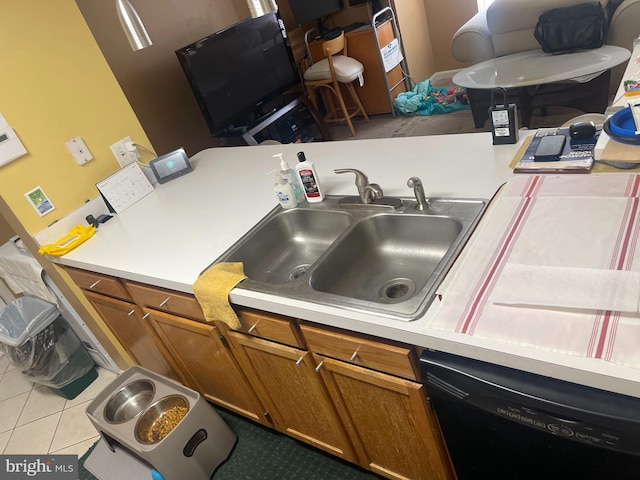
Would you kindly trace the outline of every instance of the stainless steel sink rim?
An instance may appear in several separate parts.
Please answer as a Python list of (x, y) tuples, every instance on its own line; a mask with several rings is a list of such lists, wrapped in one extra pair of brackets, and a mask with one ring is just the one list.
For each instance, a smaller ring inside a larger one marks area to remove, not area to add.
[[(294, 265), (286, 274), (288, 280), (284, 283), (269, 283), (248, 278), (237, 285), (237, 289), (275, 295), (286, 298), (299, 300), (361, 312), (400, 321), (412, 321), (423, 314), (435, 298), (435, 290), (475, 228), (488, 202), (482, 199), (432, 198), (428, 202), (434, 207), (422, 212), (415, 209), (416, 200), (402, 197), (402, 206), (394, 211), (358, 208), (353, 210), (339, 208), (338, 203), (342, 196), (327, 196), (324, 202), (311, 205), (301, 210), (348, 212), (350, 219), (350, 224), (325, 250), (313, 263)], [(410, 293), (412, 280), (405, 278), (407, 291), (403, 296), (400, 276), (396, 278), (399, 290), (391, 293), (398, 298), (390, 298), (384, 294), (383, 289), (394, 288), (393, 278), (379, 288), (379, 301), (376, 302), (315, 290), (310, 282), (315, 271), (340, 243), (360, 222), (381, 215), (423, 216), (452, 218), (462, 223), (462, 230), (438, 264), (424, 286), (414, 293)], [(211, 264), (227, 261), (240, 261), (233, 258), (234, 253), (245, 243), (277, 216), (291, 212), (277, 206), (240, 239)]]

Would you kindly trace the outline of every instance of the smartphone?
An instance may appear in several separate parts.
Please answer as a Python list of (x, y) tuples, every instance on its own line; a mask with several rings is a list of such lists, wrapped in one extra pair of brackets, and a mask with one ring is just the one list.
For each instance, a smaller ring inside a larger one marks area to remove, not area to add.
[(534, 161), (547, 161), (558, 160), (564, 149), (566, 139), (565, 135), (548, 135), (543, 137), (542, 137), (534, 153)]

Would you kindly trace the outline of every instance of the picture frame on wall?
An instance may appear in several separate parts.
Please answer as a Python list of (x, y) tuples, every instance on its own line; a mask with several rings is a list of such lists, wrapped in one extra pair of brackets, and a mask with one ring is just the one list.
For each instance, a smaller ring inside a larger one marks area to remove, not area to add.
[(55, 207), (50, 200), (42, 188), (39, 186), (28, 192), (24, 194), (29, 202), (33, 207), (39, 215), (41, 217), (51, 212)]

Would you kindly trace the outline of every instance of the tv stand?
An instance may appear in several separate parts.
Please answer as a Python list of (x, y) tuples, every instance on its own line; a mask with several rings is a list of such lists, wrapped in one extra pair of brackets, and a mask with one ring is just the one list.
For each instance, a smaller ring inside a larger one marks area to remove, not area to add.
[(273, 113), (265, 115), (251, 127), (245, 127), (236, 129), (232, 132), (228, 130), (218, 136), (223, 146), (242, 145), (257, 145), (269, 140), (274, 140), (281, 143), (293, 143), (315, 141), (328, 141), (330, 137), (324, 123), (317, 112), (303, 94), (292, 99), (283, 105), (275, 108)]

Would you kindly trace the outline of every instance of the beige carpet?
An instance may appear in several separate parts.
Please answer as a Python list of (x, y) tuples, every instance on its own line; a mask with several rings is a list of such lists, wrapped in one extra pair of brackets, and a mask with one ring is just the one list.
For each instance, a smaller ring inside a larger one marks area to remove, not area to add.
[[(486, 122), (485, 127), (480, 129), (475, 128), (470, 109), (445, 114), (426, 116), (398, 116), (394, 118), (391, 114), (375, 115), (370, 116), (370, 122), (366, 123), (362, 117), (353, 119), (356, 136), (351, 138), (347, 125), (342, 124), (334, 124), (329, 127), (330, 134), (333, 140), (363, 139), (420, 136), (481, 132), (490, 130), (490, 123)], [(575, 109), (564, 107), (551, 107), (547, 109), (547, 114), (543, 116), (539, 110), (534, 111), (530, 128), (534, 129), (541, 128), (557, 127), (569, 120), (583, 113)]]
[[(374, 115), (370, 116), (370, 122), (366, 123), (363, 117), (357, 117), (353, 119), (356, 136), (352, 137), (346, 124), (332, 124), (328, 127), (332, 140), (341, 140), (421, 136), (465, 133), (490, 132), (490, 125), (487, 120), (484, 128), (477, 129), (474, 124), (470, 110), (463, 110), (450, 113), (428, 116), (399, 116), (395, 117), (391, 114)], [(558, 127), (570, 120), (584, 113), (576, 109), (565, 107), (549, 107), (545, 115), (538, 109), (533, 111), (530, 129)], [(436, 72), (430, 80), (433, 87), (444, 87), (453, 86), (452, 78), (454, 71)]]

